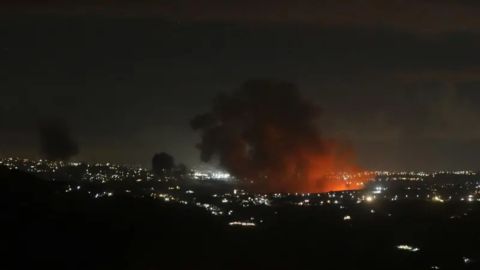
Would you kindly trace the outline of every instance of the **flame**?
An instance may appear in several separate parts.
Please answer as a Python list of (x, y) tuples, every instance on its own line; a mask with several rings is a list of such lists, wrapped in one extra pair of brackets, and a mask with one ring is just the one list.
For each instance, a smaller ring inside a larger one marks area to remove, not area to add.
[(282, 165), (275, 169), (263, 172), (260, 176), (254, 177), (252, 188), (256, 191), (264, 192), (317, 193), (334, 191), (353, 190), (362, 189), (371, 178), (370, 174), (361, 170), (354, 162), (354, 154), (352, 150), (336, 142), (328, 141), (319, 152), (319, 147), (309, 147), (306, 145), (298, 146), (295, 151), (284, 157), (278, 157), (277, 163)]
[(252, 80), (245, 83), (237, 90), (228, 94), (219, 94), (214, 100), (211, 111), (196, 116), (191, 123), (193, 129), (201, 132), (202, 139), (198, 146), (201, 151), (201, 159), (207, 162), (218, 156), (219, 164), (252, 189), (259, 192), (325, 192), (361, 188), (365, 178), (355, 164), (354, 151), (349, 145), (336, 140), (324, 138), (317, 125), (321, 111), (318, 106), (302, 96), (296, 87), (291, 83), (266, 80)]

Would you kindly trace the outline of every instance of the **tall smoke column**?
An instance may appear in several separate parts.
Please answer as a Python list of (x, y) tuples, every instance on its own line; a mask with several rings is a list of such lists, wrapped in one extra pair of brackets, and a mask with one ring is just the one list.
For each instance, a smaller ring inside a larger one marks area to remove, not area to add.
[(45, 122), (40, 125), (39, 130), (41, 149), (41, 154), (46, 158), (52, 160), (67, 160), (79, 153), (79, 148), (77, 142), (71, 137), (70, 130), (67, 125), (64, 121), (56, 120), (50, 120)]
[[(358, 179), (350, 177), (358, 171), (352, 162), (353, 154), (350, 148), (331, 139), (323, 139), (316, 125), (320, 114), (320, 108), (303, 98), (296, 87), (292, 83), (263, 80), (252, 80), (245, 83), (237, 90), (230, 94), (219, 94), (213, 101), (213, 106), (210, 112), (196, 116), (191, 122), (192, 128), (201, 132), (201, 141), (198, 145), (202, 160), (206, 162), (218, 157), (221, 166), (241, 180), (254, 182), (253, 186), (257, 191), (274, 192), (321, 192), (356, 188)], [(348, 172), (340, 177), (338, 172)]]

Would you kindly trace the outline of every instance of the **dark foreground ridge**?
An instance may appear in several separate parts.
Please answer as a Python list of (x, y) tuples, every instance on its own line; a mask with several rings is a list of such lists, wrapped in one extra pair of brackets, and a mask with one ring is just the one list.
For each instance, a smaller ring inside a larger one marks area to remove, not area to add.
[[(362, 208), (351, 209), (351, 219), (342, 216), (334, 207), (308, 207), (278, 206), (274, 216), (266, 218), (265, 225), (256, 227), (228, 226), (224, 216), (215, 216), (197, 207), (178, 204), (168, 204), (149, 198), (135, 198), (127, 196), (114, 196), (95, 200), (80, 194), (64, 193), (65, 184), (60, 181), (47, 181), (26, 173), (0, 168), (1, 197), (2, 211), (0, 221), (4, 226), (2, 269), (477, 269), (480, 250), (478, 229), (480, 224), (480, 212), (478, 208), (459, 203), (435, 204), (418, 201), (409, 201), (393, 203), (384, 202), (376, 207), (375, 211), (394, 215), (375, 215), (362, 212)], [(460, 218), (449, 218), (452, 212), (466, 214)]]

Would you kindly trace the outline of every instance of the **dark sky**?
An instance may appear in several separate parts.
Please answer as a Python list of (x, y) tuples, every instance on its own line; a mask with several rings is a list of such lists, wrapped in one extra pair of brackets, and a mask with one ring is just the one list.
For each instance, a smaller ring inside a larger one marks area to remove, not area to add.
[(0, 155), (36, 157), (39, 152), (38, 126), (42, 119), (63, 118), (69, 123), (73, 137), (77, 138), (80, 146), (79, 160), (148, 164), (153, 153), (163, 151), (171, 153), (179, 160), (191, 165), (199, 164), (199, 154), (194, 145), (200, 138), (189, 128), (189, 120), (198, 113), (208, 110), (212, 98), (219, 92), (233, 90), (246, 80), (254, 78), (280, 79), (295, 83), (306, 96), (320, 105), (324, 111), (319, 125), (326, 135), (352, 142), (357, 151), (360, 164), (369, 169), (480, 169), (480, 2), (472, 0), (360, 1), (323, 1), (319, 0), (271, 1), (160, 0), (84, 1), (80, 4), (72, 4), (67, 1), (41, 1), (12, 0), (2, 2), (0, 11)]

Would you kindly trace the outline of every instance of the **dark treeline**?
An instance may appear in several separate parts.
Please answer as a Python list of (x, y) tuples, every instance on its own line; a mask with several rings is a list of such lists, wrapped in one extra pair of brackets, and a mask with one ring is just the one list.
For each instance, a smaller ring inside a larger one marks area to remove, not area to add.
[[(239, 229), (226, 226), (228, 220), (224, 217), (215, 217), (198, 208), (173, 204), (165, 204), (155, 200), (118, 196), (96, 200), (86, 196), (64, 193), (65, 184), (60, 181), (52, 182), (23, 173), (0, 168), (0, 200), (3, 206), (1, 218), (5, 237), (1, 242), (7, 247), (0, 265), (1, 269), (210, 269), (370, 269), (380, 266), (384, 269), (428, 269), (434, 263), (445, 269), (476, 269), (477, 264), (464, 264), (460, 258), (473, 252), (480, 254), (477, 235), (480, 213), (478, 209), (472, 211), (460, 221), (454, 222), (447, 218), (448, 213), (463, 207), (457, 204), (439, 205), (419, 202), (385, 203), (376, 207), (378, 212), (395, 212), (393, 217), (371, 215), (350, 210), (356, 226), (342, 220), (342, 213), (332, 207), (283, 207), (276, 210), (279, 214), (265, 218), (265, 225), (248, 229)], [(417, 254), (406, 254), (395, 249), (396, 244), (415, 242), (422, 250)]]

